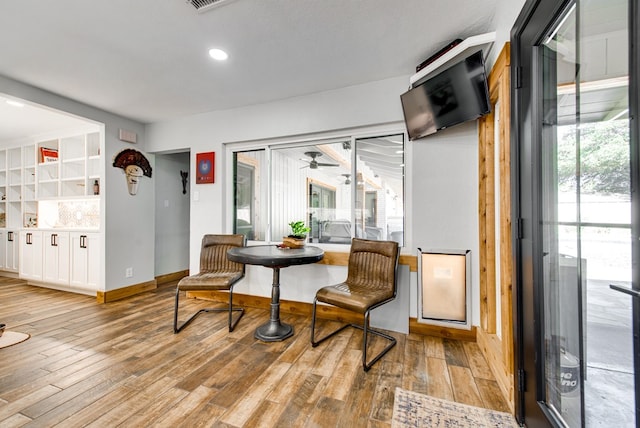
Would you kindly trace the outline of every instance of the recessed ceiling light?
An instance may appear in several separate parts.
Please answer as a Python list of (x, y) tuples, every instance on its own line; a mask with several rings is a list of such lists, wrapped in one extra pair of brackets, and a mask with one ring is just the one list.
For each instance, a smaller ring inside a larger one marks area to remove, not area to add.
[(6, 100), (6, 103), (9, 105), (16, 107), (24, 107), (24, 104), (20, 102), (12, 100)]
[(226, 60), (228, 58), (228, 54), (224, 51), (220, 49), (214, 48), (209, 50), (209, 55), (214, 59), (220, 61)]

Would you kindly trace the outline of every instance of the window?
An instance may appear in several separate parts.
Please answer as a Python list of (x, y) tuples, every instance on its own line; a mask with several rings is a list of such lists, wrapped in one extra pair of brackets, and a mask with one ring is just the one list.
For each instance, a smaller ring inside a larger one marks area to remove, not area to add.
[(235, 197), (234, 206), (234, 233), (244, 234), (250, 240), (265, 240), (266, 234), (266, 228), (263, 223), (265, 206), (263, 202), (267, 200), (261, 178), (263, 174), (266, 156), (265, 150), (254, 150), (256, 151), (238, 152), (234, 153), (234, 193)]
[(378, 240), (397, 240), (402, 246), (404, 231), (404, 133), (395, 135), (363, 138), (347, 137), (332, 140), (274, 144), (266, 144), (257, 150), (243, 151), (233, 149), (234, 193), (234, 233), (244, 233), (248, 239), (278, 242), (290, 233), (288, 223), (301, 220), (312, 229), (307, 238), (313, 243), (350, 244), (352, 236)]

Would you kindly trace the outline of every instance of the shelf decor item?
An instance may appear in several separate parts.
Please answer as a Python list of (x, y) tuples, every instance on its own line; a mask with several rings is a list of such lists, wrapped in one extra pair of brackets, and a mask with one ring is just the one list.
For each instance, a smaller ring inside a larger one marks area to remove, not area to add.
[(26, 212), (28, 213), (24, 213), (23, 227), (28, 228), (33, 228), (37, 227), (37, 214), (35, 213), (30, 213)]
[(289, 223), (291, 230), (291, 234), (286, 237), (283, 237), (283, 245), (289, 248), (303, 248), (305, 245), (307, 234), (311, 229), (305, 225), (304, 221), (293, 221)]
[(40, 147), (40, 161), (41, 163), (52, 162), (58, 161), (58, 150), (52, 148)]

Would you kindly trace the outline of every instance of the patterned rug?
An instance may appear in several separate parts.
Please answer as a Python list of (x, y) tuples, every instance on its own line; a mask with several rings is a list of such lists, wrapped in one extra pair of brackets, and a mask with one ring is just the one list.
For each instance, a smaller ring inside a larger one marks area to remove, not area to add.
[(9, 331), (5, 331), (0, 338), (0, 348), (4, 348), (10, 346), (20, 343), (30, 338), (29, 334), (17, 332)]
[(494, 427), (519, 427), (514, 417), (510, 414), (448, 401), (409, 391), (396, 387), (391, 428), (418, 427), (459, 428)]

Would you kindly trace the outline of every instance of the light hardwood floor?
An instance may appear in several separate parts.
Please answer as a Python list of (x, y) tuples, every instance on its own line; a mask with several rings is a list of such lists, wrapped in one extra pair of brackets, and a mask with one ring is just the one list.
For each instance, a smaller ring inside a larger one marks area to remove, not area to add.
[[(399, 387), (454, 401), (505, 411), (507, 407), (492, 374), (476, 344), (412, 334), (394, 334), (399, 343), (366, 374), (361, 367), (362, 331), (350, 328), (315, 348), (310, 347), (310, 317), (282, 313), (282, 320), (295, 326), (295, 335), (283, 342), (265, 343), (253, 339), (254, 329), (268, 319), (268, 311), (249, 308), (233, 333), (227, 332), (225, 313), (203, 314), (178, 335), (172, 333), (174, 286), (170, 285), (126, 299), (98, 305), (95, 298), (25, 285), (20, 280), (0, 278), (0, 323), (7, 323), (7, 330), (32, 334), (26, 342), (0, 350), (0, 426), (123, 427), (155, 426), (288, 427), (389, 427), (392, 415), (394, 390)], [(212, 306), (206, 302), (181, 298), (181, 319), (198, 308)], [(328, 329), (338, 324), (320, 320), (319, 326)]]

